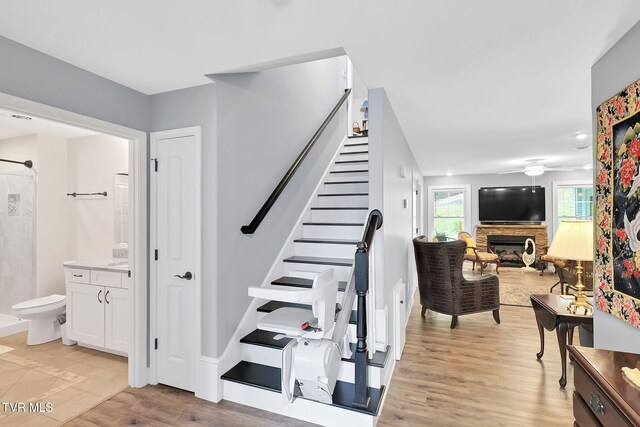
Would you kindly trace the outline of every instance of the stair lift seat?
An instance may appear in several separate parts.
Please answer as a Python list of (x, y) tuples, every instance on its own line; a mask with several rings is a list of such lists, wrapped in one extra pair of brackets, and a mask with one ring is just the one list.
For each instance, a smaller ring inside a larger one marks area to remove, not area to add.
[(61, 338), (61, 326), (56, 317), (65, 311), (65, 295), (53, 294), (48, 296), (25, 301), (12, 306), (12, 313), (19, 318), (29, 320), (29, 325), (27, 341), (27, 345), (34, 345), (41, 344)]
[(339, 346), (328, 338), (334, 329), (335, 321), (335, 312), (338, 284), (332, 268), (319, 273), (296, 271), (289, 273), (294, 277), (312, 279), (313, 283), (311, 289), (271, 285), (249, 288), (249, 296), (278, 301), (311, 305), (311, 309), (290, 307), (280, 308), (266, 315), (257, 322), (258, 329), (274, 332), (293, 339), (284, 347), (282, 354), (281, 384), (284, 402), (294, 402), (294, 391), (297, 385), (303, 397), (325, 403), (330, 404), (337, 379), (341, 356)]

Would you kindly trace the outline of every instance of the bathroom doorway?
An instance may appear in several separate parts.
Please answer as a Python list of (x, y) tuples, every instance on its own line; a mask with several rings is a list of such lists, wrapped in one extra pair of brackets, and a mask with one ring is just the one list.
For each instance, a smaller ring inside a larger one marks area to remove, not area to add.
[[(91, 140), (67, 142), (71, 139), (58, 136), (58, 143), (72, 147), (62, 156), (50, 151), (33, 160), (33, 167), (36, 199), (42, 196), (65, 206), (65, 220), (44, 217), (53, 224), (57, 221), (58, 227), (51, 227), (53, 234), (75, 222), (76, 228), (69, 239), (64, 251), (48, 250), (51, 266), (56, 265), (62, 272), (58, 278), (42, 285), (37, 282), (33, 296), (59, 292), (60, 282), (65, 280), (61, 262), (56, 258), (61, 255), (64, 261), (72, 261), (71, 256), (74, 247), (90, 257), (113, 258), (115, 250), (121, 251), (110, 264), (119, 264), (123, 278), (120, 292), (103, 292), (100, 299), (111, 305), (119, 298), (118, 310), (115, 319), (127, 318), (125, 324), (128, 329), (129, 342), (125, 346), (125, 380), (128, 385), (141, 386), (147, 383), (147, 348), (146, 344), (147, 314), (147, 220), (146, 187), (148, 171), (146, 137), (145, 133), (0, 93), (0, 110), (31, 118), (32, 123), (48, 121), (78, 129), (85, 133), (74, 138), (94, 139), (93, 143), (105, 143), (111, 137), (125, 154), (124, 166), (110, 172), (109, 183), (96, 185), (85, 178), (94, 176), (108, 163), (106, 157), (88, 148)], [(46, 174), (45, 163), (58, 166), (63, 165), (67, 171), (56, 183), (56, 179), (43, 179)], [(100, 225), (93, 227), (86, 219), (92, 217), (100, 220), (108, 210), (112, 223), (107, 231)], [(87, 157), (93, 155), (102, 162), (92, 166), (86, 162)], [(108, 249), (98, 243), (108, 234), (110, 245)], [(36, 253), (41, 243), (36, 235), (35, 239)], [(91, 357), (103, 354), (91, 349)], [(12, 157), (23, 159), (18, 153), (11, 153)], [(59, 190), (61, 181), (64, 187), (61, 197)], [(44, 257), (36, 255), (36, 262)], [(47, 344), (43, 344), (39, 349), (46, 349)], [(78, 258), (86, 256), (76, 252)], [(3, 350), (0, 344), (0, 359)], [(0, 195), (0, 209), (3, 202)], [(38, 265), (32, 271), (38, 272)], [(69, 165), (76, 167), (73, 172)], [(39, 218), (36, 211), (35, 222)], [(63, 283), (62, 290), (67, 291)], [(62, 364), (64, 358), (58, 358)], [(76, 218), (70, 221), (69, 216)]]

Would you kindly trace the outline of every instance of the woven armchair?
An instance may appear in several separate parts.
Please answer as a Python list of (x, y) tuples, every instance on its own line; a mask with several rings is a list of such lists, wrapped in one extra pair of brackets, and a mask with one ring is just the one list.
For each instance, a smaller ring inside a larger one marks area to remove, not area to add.
[(466, 243), (460, 240), (449, 242), (441, 242), (435, 243), (429, 242), (425, 236), (421, 236), (413, 240), (418, 278), (420, 300), (422, 307), (421, 315), (424, 317), (427, 309), (452, 316), (451, 329), (456, 328), (458, 316), (468, 314), (486, 311), (492, 311), (496, 323), (500, 324), (499, 311), (500, 304), (499, 291), (499, 281), (496, 275), (488, 275), (472, 280), (468, 280), (463, 276), (462, 269), (466, 247)]

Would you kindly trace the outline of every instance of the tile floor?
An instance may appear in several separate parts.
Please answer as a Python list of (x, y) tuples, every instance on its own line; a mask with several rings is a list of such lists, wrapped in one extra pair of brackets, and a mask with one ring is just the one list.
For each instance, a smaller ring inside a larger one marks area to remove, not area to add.
[[(77, 346), (64, 346), (60, 340), (36, 346), (26, 346), (26, 332), (0, 339), (0, 426), (58, 426), (84, 412), (121, 391), (127, 388), (127, 362), (126, 358)], [(14, 405), (20, 403), (27, 405), (40, 403), (41, 412), (23, 411)], [(7, 352), (6, 346), (13, 349)]]

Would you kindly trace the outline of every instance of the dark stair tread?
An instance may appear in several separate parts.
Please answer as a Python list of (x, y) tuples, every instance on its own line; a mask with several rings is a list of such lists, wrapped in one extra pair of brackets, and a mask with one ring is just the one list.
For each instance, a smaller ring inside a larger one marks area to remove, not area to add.
[[(279, 286), (287, 286), (305, 288), (312, 288), (313, 281), (309, 279), (288, 276), (284, 276), (271, 282), (271, 284)], [(338, 292), (344, 292), (348, 283), (344, 281), (338, 281)]]
[(312, 207), (309, 209), (314, 210), (368, 210), (368, 208), (366, 207)]
[[(375, 351), (372, 359), (367, 359), (367, 364), (374, 367), (383, 368), (385, 367), (388, 356), (390, 353), (390, 346), (387, 346), (385, 351)], [(351, 358), (347, 359), (346, 358), (342, 358), (343, 361), (355, 363), (355, 359), (356, 343), (349, 343), (352, 354)], [(287, 344), (285, 342), (283, 346)]]
[(369, 136), (367, 135), (351, 135), (353, 136), (349, 136), (348, 139), (355, 139), (362, 138), (366, 138)]
[(369, 161), (367, 160), (349, 160), (347, 161), (337, 161), (334, 163), (339, 164), (347, 164), (362, 163), (366, 163)]
[(363, 223), (343, 223), (323, 222), (303, 222), (303, 225), (320, 226), (362, 226), (365, 224)]
[(356, 143), (348, 143), (344, 145), (344, 147), (348, 147), (363, 146), (368, 145), (368, 142), (360, 142)]
[(352, 245), (356, 245), (360, 242), (358, 240), (348, 239), (341, 239), (319, 238), (300, 238), (298, 239), (294, 239), (294, 242), (301, 243), (307, 243), (330, 244), (337, 244)]
[(367, 180), (362, 180), (360, 181), (340, 181), (328, 182), (324, 182), (325, 185), (331, 185), (350, 184), (354, 184), (369, 183), (369, 181)]
[(367, 196), (370, 194), (366, 193), (326, 193), (322, 194), (318, 194), (318, 197), (323, 197), (342, 196)]
[[(281, 393), (281, 369), (279, 368), (245, 361), (241, 361), (220, 377), (221, 379), (251, 386), (274, 392)], [(371, 415), (377, 415), (379, 411), (381, 401), (385, 388), (383, 385), (380, 389), (369, 387), (370, 403), (367, 409), (356, 408), (352, 406), (355, 393), (355, 388), (354, 384), (341, 381), (337, 381), (334, 389), (332, 406), (336, 406), (342, 408)]]
[(240, 342), (242, 343), (266, 347), (276, 349), (283, 349), (286, 345), (292, 338), (283, 338), (279, 340), (275, 340), (274, 338), (278, 333), (256, 329), (241, 339)]
[(370, 171), (366, 170), (347, 170), (345, 171), (330, 171), (330, 174), (347, 173), (367, 173)]
[(368, 154), (368, 151), (355, 151), (351, 152), (341, 152), (340, 155), (353, 155)]
[[(280, 308), (290, 307), (295, 308), (311, 309), (311, 305), (285, 302), (279, 301), (270, 301), (257, 308), (257, 312), (269, 313)], [(354, 310), (352, 310), (350, 315), (349, 324), (355, 325), (357, 322), (357, 312)], [(338, 304), (336, 304), (336, 314), (340, 311), (338, 308)]]
[[(274, 338), (278, 333), (256, 329), (244, 337), (239, 341), (242, 343), (282, 350), (291, 339), (289, 338), (283, 338), (279, 340), (275, 340)], [(386, 351), (375, 351), (373, 359), (366, 359), (369, 366), (384, 368), (390, 351), (390, 346), (387, 346)], [(355, 355), (356, 343), (349, 343), (352, 353), (351, 359), (342, 358), (342, 361), (353, 363), (355, 363)]]
[(284, 262), (294, 263), (315, 264), (324, 265), (345, 266), (349, 267), (353, 265), (353, 259), (337, 258), (320, 257), (302, 256), (293, 256), (283, 259)]

